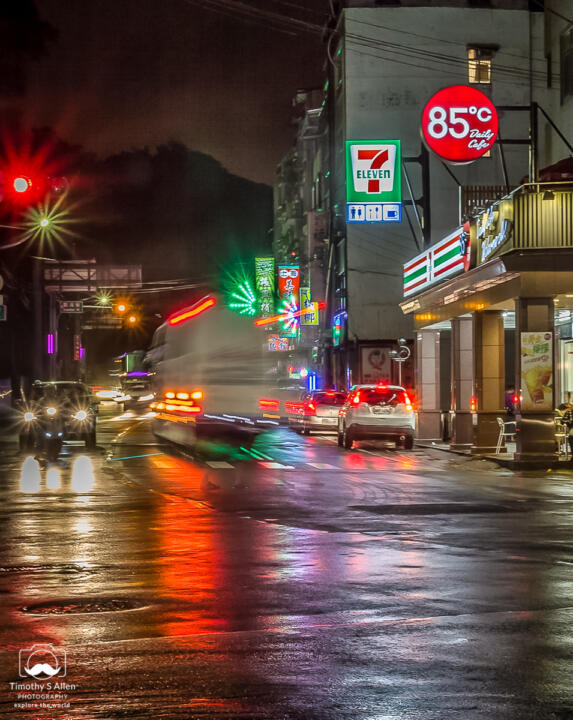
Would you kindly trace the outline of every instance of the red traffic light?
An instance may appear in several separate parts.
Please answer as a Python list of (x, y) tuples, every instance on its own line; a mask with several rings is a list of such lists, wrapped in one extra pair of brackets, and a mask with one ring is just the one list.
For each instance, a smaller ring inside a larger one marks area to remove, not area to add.
[(29, 192), (32, 188), (32, 182), (30, 178), (22, 175), (14, 178), (12, 184), (14, 191), (20, 194)]

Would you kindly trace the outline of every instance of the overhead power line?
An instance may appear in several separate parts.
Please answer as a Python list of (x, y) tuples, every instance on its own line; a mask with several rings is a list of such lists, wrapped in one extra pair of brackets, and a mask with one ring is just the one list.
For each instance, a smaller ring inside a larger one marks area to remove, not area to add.
[(298, 31), (309, 32), (315, 34), (321, 34), (323, 30), (322, 25), (271, 10), (260, 8), (238, 0), (185, 0), (187, 4), (194, 5), (205, 10), (210, 10), (228, 16), (238, 16), (248, 21), (263, 23), (267, 26), (271, 25), (275, 29), (293, 35)]

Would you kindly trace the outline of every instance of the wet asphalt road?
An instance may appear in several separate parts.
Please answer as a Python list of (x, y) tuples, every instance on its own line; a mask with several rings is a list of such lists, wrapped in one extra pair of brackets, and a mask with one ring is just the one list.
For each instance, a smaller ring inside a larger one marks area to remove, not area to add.
[[(304, 438), (284, 430), (229, 453), (208, 445), (195, 459), (154, 442), (148, 418), (107, 415), (99, 425), (97, 452), (70, 445), (55, 466), (20, 455), (7, 438), (0, 446), (0, 717), (48, 720), (68, 718), (250, 718), (342, 720), (546, 719), (573, 718), (573, 471), (514, 473), (491, 464), (434, 450), (396, 451), (364, 445), (350, 453), (338, 448), (332, 436)], [(41, 642), (67, 651), (67, 676), (57, 678), (72, 685), (60, 707), (16, 709), (17, 692), (9, 683), (30, 681), (18, 677), (20, 653)]]

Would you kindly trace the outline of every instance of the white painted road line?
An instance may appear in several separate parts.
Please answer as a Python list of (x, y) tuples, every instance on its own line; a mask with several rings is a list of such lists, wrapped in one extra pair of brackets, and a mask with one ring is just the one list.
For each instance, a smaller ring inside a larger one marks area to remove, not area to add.
[(326, 463), (307, 463), (309, 466), (319, 470), (326, 470), (337, 469), (336, 466)]
[(223, 461), (207, 461), (208, 462), (206, 464), (210, 467), (214, 469), (231, 469), (235, 466), (227, 462)]

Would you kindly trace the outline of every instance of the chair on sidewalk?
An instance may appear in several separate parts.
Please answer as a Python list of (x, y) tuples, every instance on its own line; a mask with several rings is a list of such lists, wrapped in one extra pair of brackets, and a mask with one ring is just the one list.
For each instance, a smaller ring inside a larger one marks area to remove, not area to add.
[[(510, 437), (515, 441), (516, 431), (516, 421), (504, 421), (502, 417), (497, 417), (497, 421), (499, 426), (499, 434), (496, 449), (496, 454), (499, 454), (504, 443), (505, 439)], [(508, 429), (510, 426), (514, 426), (512, 430)]]
[(562, 422), (560, 418), (555, 418), (555, 439), (557, 443), (558, 455), (565, 455), (565, 459), (568, 460), (569, 444), (569, 428)]

